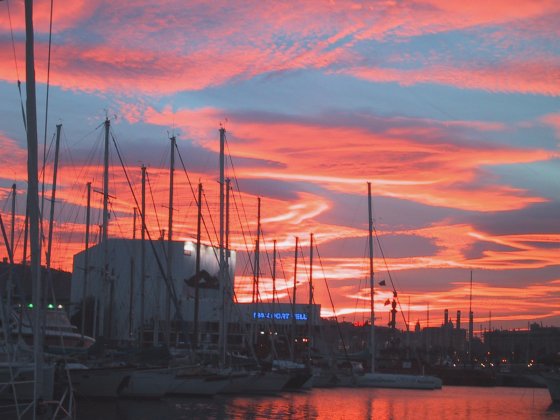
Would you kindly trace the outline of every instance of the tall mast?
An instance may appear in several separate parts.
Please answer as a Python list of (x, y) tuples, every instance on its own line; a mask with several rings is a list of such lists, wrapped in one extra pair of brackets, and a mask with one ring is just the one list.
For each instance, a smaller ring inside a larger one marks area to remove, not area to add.
[[(86, 306), (86, 296), (88, 279), (89, 265), (89, 246), (90, 224), (91, 196), (91, 182), (87, 182), (87, 197), (86, 220), (85, 245), (84, 258), (84, 278), (82, 296), (82, 307), (81, 326), (82, 338), (85, 334)], [(93, 331), (93, 335), (95, 335), (95, 331)]]
[(258, 304), (259, 298), (259, 286), (260, 264), (260, 243), (261, 221), (261, 199), (262, 198), (258, 197), (257, 218), (257, 236), (255, 246), (254, 262), (253, 285), (253, 297), (252, 302)]
[(311, 353), (312, 317), (313, 293), (314, 292), (313, 287), (313, 251), (314, 243), (313, 239), (314, 237), (313, 233), (310, 233), (310, 247), (309, 278), (309, 306), (307, 320), (307, 325), (308, 333), (307, 331), (308, 345), (308, 356), (310, 357)]
[(473, 327), (474, 319), (472, 309), (472, 294), (473, 276), (472, 269), (470, 272), (470, 284), (469, 305), (469, 328), (468, 347), (469, 359), (473, 358), (472, 357), (471, 352), (472, 348), (473, 334)]
[[(168, 280), (172, 285), (172, 251), (173, 229), (173, 204), (174, 172), (174, 163), (176, 139), (173, 135), (171, 139), (170, 170), (169, 175), (169, 201), (168, 224), (168, 236), (167, 259), (167, 276)], [(170, 345), (170, 320), (171, 292), (169, 288), (167, 290), (165, 305), (165, 339), (166, 345)]]
[(371, 372), (375, 372), (375, 329), (374, 324), (375, 320), (374, 303), (374, 282), (373, 259), (373, 226), (371, 190), (371, 183), (368, 181), (368, 213), (369, 227), (368, 231), (369, 245), (369, 272), (370, 294), (370, 340), (371, 362)]
[(37, 128), (36, 98), (35, 83), (34, 54), (33, 0), (25, 0), (26, 49), (26, 86), (27, 96), (26, 103), (28, 160), (27, 164), (28, 174), (28, 191), (27, 204), (30, 216), (31, 271), (33, 290), (33, 301), (35, 308), (33, 322), (34, 337), (33, 341), (34, 351), (34, 399), (33, 418), (36, 418), (36, 403), (43, 398), (43, 363), (42, 342), (39, 329), (41, 324), (40, 314), (42, 310), (40, 295), (41, 286), (40, 271), (41, 258), (40, 254), (38, 182), (38, 151)]
[(49, 222), (49, 229), (47, 246), (46, 261), (47, 270), (49, 270), (51, 266), (51, 261), (52, 239), (53, 234), (54, 214), (56, 196), (57, 176), (59, 155), (60, 135), (62, 124), (56, 124), (56, 133), (55, 152), (53, 174), (51, 200)]
[(225, 133), (226, 131), (224, 127), (220, 127), (219, 131), (220, 135), (219, 180), (220, 190), (219, 200), (220, 204), (219, 224), (219, 273), (220, 295), (222, 300), (219, 323), (219, 340), (220, 362), (221, 366), (225, 366), (226, 346), (227, 339), (225, 335), (226, 289), (226, 277), (224, 259), (224, 203), (225, 159)]
[[(11, 221), (10, 244), (6, 246), (9, 247), (9, 254), (11, 254), (10, 261), (10, 265), (8, 281), (7, 296), (8, 309), (11, 308), (12, 303), (13, 289), (14, 263), (14, 257), (15, 235), (15, 221), (16, 199), (16, 185), (15, 182), (12, 186), (12, 208)], [(25, 270), (25, 263), (23, 268)]]
[(23, 273), (24, 278), (26, 274), (27, 258), (28, 245), (29, 233), (29, 209), (27, 205), (26, 204), (25, 219), (24, 224), (23, 253), (22, 257)]
[(230, 216), (230, 197), (231, 185), (230, 187), (231, 182), (230, 178), (226, 178), (225, 183), (226, 183), (225, 202), (225, 251), (226, 249), (225, 256), (225, 263), (226, 273), (229, 273), (229, 259), (230, 255), (229, 246), (229, 238)]
[[(224, 230), (225, 240), (224, 267), (224, 275), (229, 285), (231, 281), (229, 261), (230, 257), (230, 245), (229, 241), (230, 227), (230, 204), (231, 182), (230, 178), (226, 178), (225, 181), (226, 186), (225, 193), (225, 226)], [(224, 364), (227, 347), (228, 325), (225, 320), (230, 312), (229, 305), (229, 300), (224, 300), (222, 313), (223, 321), (223, 329), (224, 343), (223, 352)]]
[(199, 308), (199, 293), (200, 271), (200, 263), (201, 241), (202, 207), (202, 183), (199, 183), (198, 188), (198, 204), (197, 231), (196, 253), (195, 272), (195, 293), (193, 327), (193, 347), (196, 351), (198, 343), (198, 330)]
[(272, 308), (273, 318), (274, 316), (275, 311), (276, 289), (276, 261), (277, 253), (276, 249), (277, 245), (277, 241), (273, 239), (273, 256), (272, 277)]
[(141, 256), (140, 301), (140, 336), (139, 343), (140, 347), (143, 347), (144, 339), (144, 335), (145, 311), (144, 307), (145, 303), (145, 259), (146, 249), (145, 244), (146, 222), (146, 193), (146, 167), (142, 164), (141, 171), (142, 175), (141, 182)]
[(136, 238), (136, 234), (137, 226), (136, 228), (137, 220), (137, 216), (138, 208), (136, 207), (134, 207), (133, 212), (133, 235), (132, 239), (135, 240)]
[(16, 200), (16, 185), (15, 182), (12, 186), (12, 205), (11, 224), (10, 245), (12, 252), (12, 257), (13, 255), (15, 243), (15, 222)]
[(294, 277), (292, 303), (292, 310), (291, 317), (292, 321), (291, 326), (292, 331), (291, 332), (292, 340), (290, 349), (292, 353), (292, 362), (295, 358), (295, 350), (296, 328), (296, 321), (295, 317), (296, 313), (296, 304), (297, 282), (297, 273), (298, 251), (298, 243), (299, 239), (297, 236), (295, 239), (294, 266)]
[[(108, 209), (109, 187), (109, 140), (110, 122), (107, 117), (104, 124), (105, 130), (104, 157), (104, 176), (103, 180), (104, 184), (103, 189), (103, 213), (102, 236), (103, 266), (103, 273), (102, 290), (100, 302), (99, 319), (99, 335), (104, 338), (105, 334), (105, 306), (106, 288), (108, 287), (109, 279), (109, 262), (108, 239), (109, 210)], [(108, 336), (111, 337), (111, 328), (109, 324)]]

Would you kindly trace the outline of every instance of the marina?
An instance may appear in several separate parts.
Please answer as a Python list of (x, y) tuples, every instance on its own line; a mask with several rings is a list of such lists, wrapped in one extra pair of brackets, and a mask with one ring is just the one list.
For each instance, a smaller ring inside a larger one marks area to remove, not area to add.
[[(96, 0), (59, 7), (54, 0), (0, 0), (1, 53), (14, 62), (0, 71), (1, 110), (8, 117), (0, 129), (0, 413), (3, 419), (334, 419), (560, 419), (560, 279), (557, 171), (560, 116), (554, 100), (559, 94), (554, 71), (548, 70), (559, 52), (550, 47), (557, 34), (558, 5), (541, 1), (515, 9), (438, 2), (309, 3), (296, 8), (281, 3), (211, 4), (171, 0), (161, 7), (143, 2), (106, 5)], [(26, 69), (23, 90), (19, 67)]]

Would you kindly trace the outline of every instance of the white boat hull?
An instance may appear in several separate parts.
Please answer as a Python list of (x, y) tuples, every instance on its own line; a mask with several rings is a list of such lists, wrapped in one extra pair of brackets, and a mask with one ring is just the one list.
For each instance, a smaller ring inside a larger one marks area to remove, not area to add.
[(230, 381), (229, 377), (216, 374), (208, 374), (186, 373), (178, 370), (173, 376), (166, 394), (177, 395), (200, 396), (208, 397), (212, 396), (222, 391), (225, 387), (229, 385)]
[(441, 379), (431, 376), (401, 374), (381, 373), (374, 372), (376, 373), (366, 373), (355, 377), (357, 387), (391, 388), (404, 389), (417, 389), (430, 390), (439, 389), (442, 387), (442, 383)]
[(125, 398), (161, 398), (167, 393), (174, 379), (173, 373), (168, 371), (154, 370), (142, 370), (133, 372), (118, 386), (118, 397)]

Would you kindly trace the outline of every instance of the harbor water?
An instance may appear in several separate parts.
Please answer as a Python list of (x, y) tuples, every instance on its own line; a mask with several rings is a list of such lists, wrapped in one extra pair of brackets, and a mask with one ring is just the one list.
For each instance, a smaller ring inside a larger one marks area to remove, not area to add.
[(286, 393), (276, 396), (218, 396), (206, 399), (170, 398), (155, 401), (135, 400), (95, 401), (81, 400), (77, 401), (77, 418), (81, 420), (98, 420), (198, 419), (347, 419), (351, 420), (368, 419), (438, 419), (498, 419), (502, 420), (519, 419), (560, 419), (560, 409), (552, 404), (547, 390), (538, 388), (472, 387), (461, 387), (445, 386), (442, 390), (428, 391), (352, 388), (316, 389), (300, 393)]

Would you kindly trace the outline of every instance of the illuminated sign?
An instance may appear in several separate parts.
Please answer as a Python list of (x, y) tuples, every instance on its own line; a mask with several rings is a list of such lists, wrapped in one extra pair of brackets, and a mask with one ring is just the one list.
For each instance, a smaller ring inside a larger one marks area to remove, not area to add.
[[(253, 314), (253, 319), (259, 319), (290, 320), (292, 314), (289, 312), (260, 312), (262, 311), (256, 312), (256, 310)], [(296, 321), (304, 321), (308, 320), (308, 315), (305, 313), (294, 313)]]

